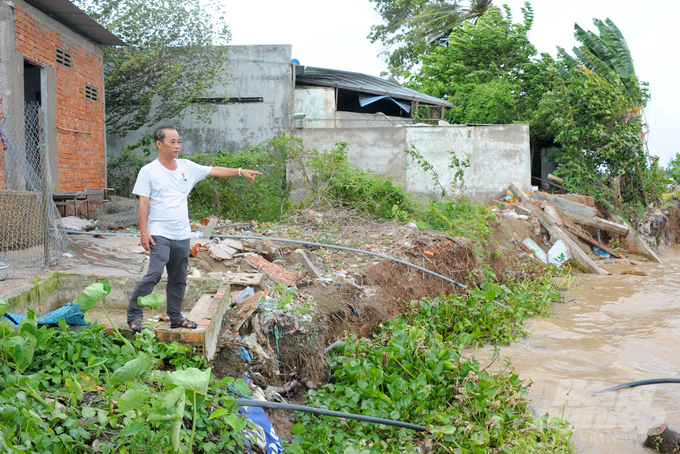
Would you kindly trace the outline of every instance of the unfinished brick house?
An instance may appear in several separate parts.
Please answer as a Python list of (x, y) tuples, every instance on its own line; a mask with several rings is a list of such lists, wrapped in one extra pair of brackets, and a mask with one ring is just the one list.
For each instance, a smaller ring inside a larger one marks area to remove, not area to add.
[[(0, 110), (5, 128), (6, 141), (15, 147), (7, 151), (7, 144), (0, 148), (0, 191), (12, 190), (16, 191), (35, 190), (27, 187), (26, 178), (17, 178), (22, 163), (29, 167), (44, 181), (49, 181), (53, 193), (72, 191), (100, 190), (106, 186), (106, 155), (104, 115), (103, 52), (101, 45), (125, 45), (122, 41), (101, 26), (67, 0), (1, 0), (0, 5)], [(37, 132), (35, 138), (29, 138), (29, 117), (36, 118)], [(25, 123), (25, 137), (18, 131)], [(9, 152), (14, 150), (13, 161), (7, 158)], [(14, 131), (10, 131), (10, 123), (15, 125)]]

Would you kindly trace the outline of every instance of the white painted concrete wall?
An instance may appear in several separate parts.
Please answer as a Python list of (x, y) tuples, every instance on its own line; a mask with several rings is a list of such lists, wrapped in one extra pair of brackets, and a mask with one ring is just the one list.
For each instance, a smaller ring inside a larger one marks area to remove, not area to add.
[(393, 181), (416, 195), (430, 198), (439, 196), (440, 192), (435, 186), (431, 173), (423, 172), (419, 165), (404, 151), (413, 144), (423, 158), (432, 165), (439, 176), (441, 185), (450, 191), (451, 186), (456, 170), (448, 167), (451, 161), (450, 150), (460, 159), (469, 158), (470, 166), (465, 172), (463, 193), (472, 200), (485, 202), (503, 195), (509, 182), (516, 182), (529, 188), (531, 168), (528, 125), (496, 125), (462, 126), (411, 126), (395, 128), (351, 128), (299, 129), (294, 131), (295, 135), (302, 138), (307, 148), (330, 149), (338, 142), (348, 142), (348, 158), (362, 168), (374, 170), (378, 175), (393, 175)]

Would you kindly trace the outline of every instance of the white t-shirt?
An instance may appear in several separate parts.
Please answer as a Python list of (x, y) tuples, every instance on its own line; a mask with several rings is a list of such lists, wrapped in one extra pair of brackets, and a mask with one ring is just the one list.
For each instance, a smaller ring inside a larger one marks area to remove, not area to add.
[(213, 167), (199, 165), (186, 159), (176, 159), (177, 169), (173, 171), (167, 169), (157, 159), (141, 168), (132, 192), (138, 196), (149, 197), (148, 233), (152, 236), (161, 236), (174, 240), (182, 240), (190, 238), (191, 233), (188, 214), (188, 196), (194, 185), (208, 176)]

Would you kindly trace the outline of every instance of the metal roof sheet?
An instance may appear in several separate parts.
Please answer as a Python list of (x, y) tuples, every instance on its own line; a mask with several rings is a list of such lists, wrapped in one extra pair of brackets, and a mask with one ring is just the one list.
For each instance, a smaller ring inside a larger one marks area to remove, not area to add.
[(84, 12), (67, 0), (24, 0), (29, 4), (76, 32), (88, 38), (99, 45), (126, 46), (124, 42), (90, 17)]
[(408, 100), (419, 101), (427, 104), (448, 107), (455, 107), (452, 103), (430, 96), (409, 88), (404, 87), (381, 78), (360, 73), (307, 66), (296, 66), (296, 83), (307, 83), (321, 86), (336, 87), (355, 91), (380, 95), (385, 95), (402, 100)]

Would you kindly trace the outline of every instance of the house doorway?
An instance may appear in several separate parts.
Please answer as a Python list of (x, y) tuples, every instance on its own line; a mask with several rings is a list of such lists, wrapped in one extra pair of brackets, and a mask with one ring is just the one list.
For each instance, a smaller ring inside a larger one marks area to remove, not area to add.
[(42, 186), (42, 167), (41, 146), (44, 146), (44, 116), (42, 106), (42, 87), (43, 69), (24, 60), (24, 123), (26, 154), (26, 165), (28, 173), (26, 182), (29, 190), (34, 191), (40, 191)]

